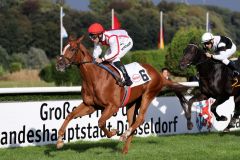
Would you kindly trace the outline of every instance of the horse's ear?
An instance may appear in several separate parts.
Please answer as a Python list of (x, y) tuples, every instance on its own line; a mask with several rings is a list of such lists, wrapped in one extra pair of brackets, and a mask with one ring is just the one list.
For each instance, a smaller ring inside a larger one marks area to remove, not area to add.
[(77, 39), (77, 43), (79, 43), (83, 40), (85, 36), (83, 34), (81, 37)]
[(76, 40), (76, 36), (72, 34), (71, 33), (68, 37), (68, 41), (70, 41), (68, 42)]

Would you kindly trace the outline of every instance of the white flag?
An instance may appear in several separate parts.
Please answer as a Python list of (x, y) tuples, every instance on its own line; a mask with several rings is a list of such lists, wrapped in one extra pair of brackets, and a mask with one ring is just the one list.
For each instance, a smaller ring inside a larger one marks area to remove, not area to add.
[(63, 21), (62, 20), (65, 14), (61, 8), (61, 38), (65, 38), (69, 36), (68, 35), (66, 31), (66, 30), (63, 25)]
[(62, 24), (61, 29), (61, 37), (64, 38), (68, 37), (68, 35), (66, 31), (66, 30)]

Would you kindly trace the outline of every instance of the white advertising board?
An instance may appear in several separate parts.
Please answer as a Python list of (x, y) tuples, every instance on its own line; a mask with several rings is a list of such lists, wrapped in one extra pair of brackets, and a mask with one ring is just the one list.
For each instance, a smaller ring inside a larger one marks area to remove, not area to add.
[[(73, 109), (81, 103), (81, 100), (63, 100), (61, 101), (52, 101), (30, 102), (16, 102), (0, 103), (0, 148), (11, 147), (35, 145), (40, 145), (56, 143), (58, 130), (66, 117)], [(218, 122), (212, 117), (210, 121), (212, 125), (208, 130), (208, 126), (203, 123), (199, 124), (199, 108), (193, 105), (192, 112), (192, 120), (194, 127), (191, 131), (187, 130), (186, 121), (183, 111), (177, 98), (175, 97), (157, 97), (152, 102), (145, 117), (145, 123), (138, 128), (136, 132), (137, 136), (162, 135), (189, 133), (193, 133), (211, 130), (212, 131), (221, 131), (226, 127), (232, 115), (234, 107), (233, 99), (232, 98), (217, 108), (217, 112), (228, 117), (228, 121)], [(93, 114), (72, 120), (67, 127), (64, 139), (65, 143), (80, 140), (98, 140), (104, 138), (106, 138), (103, 132), (97, 126), (101, 113), (99, 110)], [(121, 134), (128, 128), (126, 114), (126, 107), (119, 109), (118, 113), (112, 117), (107, 121), (106, 126), (109, 129), (119, 129), (119, 134), (112, 139), (118, 139)], [(236, 126), (233, 130), (240, 128), (238, 120)]]

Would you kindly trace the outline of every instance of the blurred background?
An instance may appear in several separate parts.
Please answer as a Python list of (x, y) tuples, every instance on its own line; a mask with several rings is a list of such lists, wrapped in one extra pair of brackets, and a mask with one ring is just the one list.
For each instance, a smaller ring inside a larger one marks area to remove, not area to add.
[[(55, 69), (55, 57), (60, 54), (61, 49), (60, 44), (62, 38), (64, 47), (67, 42), (67, 37), (61, 37), (60, 30), (60, 22), (62, 18), (62, 23), (68, 35), (73, 35), (77, 36), (85, 35), (84, 44), (92, 52), (93, 45), (87, 35), (87, 29), (89, 25), (95, 22), (102, 23), (106, 29), (111, 29), (112, 21), (112, 9), (114, 9), (114, 14), (117, 18), (122, 28), (128, 31), (129, 35), (133, 38), (134, 44), (132, 51), (123, 58), (123, 63), (129, 63), (135, 61), (142, 63), (148, 63), (154, 66), (160, 72), (163, 67), (167, 67), (170, 70), (173, 80), (180, 81), (186, 81), (197, 73), (193, 67), (187, 70), (181, 71), (178, 66), (179, 59), (182, 55), (183, 50), (189, 42), (200, 43), (201, 34), (207, 30), (215, 34), (225, 35), (231, 38), (239, 48), (240, 46), (240, 1), (236, 0), (130, 0), (0, 0), (0, 87), (65, 86), (76, 86), (81, 85), (81, 78), (79, 72), (74, 65), (64, 73), (57, 72)], [(64, 15), (60, 16), (60, 9), (62, 5)], [(239, 50), (235, 56), (240, 55)]]

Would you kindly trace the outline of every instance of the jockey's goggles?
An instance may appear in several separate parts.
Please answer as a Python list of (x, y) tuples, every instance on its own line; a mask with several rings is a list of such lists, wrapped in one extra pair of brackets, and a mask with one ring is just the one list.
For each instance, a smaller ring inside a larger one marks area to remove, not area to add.
[(205, 46), (213, 43), (210, 41), (204, 43)]
[(94, 40), (99, 37), (98, 36), (97, 34), (89, 34), (89, 38), (93, 40)]

